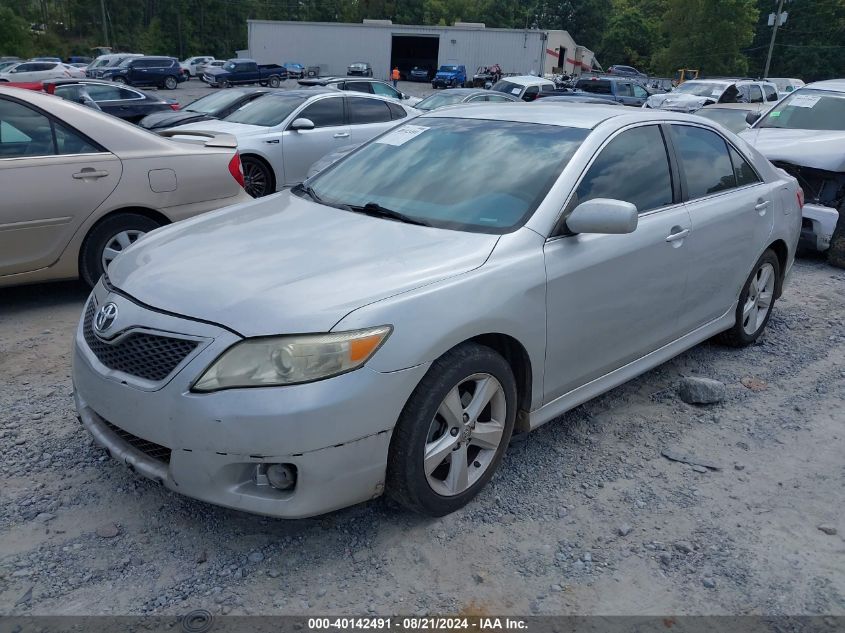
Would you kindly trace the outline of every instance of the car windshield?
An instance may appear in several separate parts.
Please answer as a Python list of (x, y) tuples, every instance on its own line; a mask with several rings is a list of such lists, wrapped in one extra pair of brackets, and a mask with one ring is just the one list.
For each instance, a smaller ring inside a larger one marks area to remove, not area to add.
[(494, 85), (493, 84), (492, 90), (518, 96), (519, 96), (525, 88), (521, 85), (504, 80), (501, 80)]
[[(504, 233), (525, 222), (536, 209), (589, 131), (583, 129), (519, 122), (434, 117), (421, 119), (388, 132), (331, 166), (308, 182), (315, 196), (327, 204), (360, 207), (376, 205), (402, 214), (415, 221), (443, 228), (492, 233)], [(453, 183), (448, 182), (458, 174), (460, 178)]]
[(228, 90), (207, 95), (196, 100), (183, 109), (188, 111), (208, 114), (212, 114), (226, 108), (241, 99), (244, 93), (239, 90)]
[(270, 127), (276, 126), (286, 119), (294, 110), (305, 102), (308, 97), (302, 95), (282, 94), (270, 94), (263, 98), (257, 99), (243, 106), (225, 118), (224, 121)]
[(845, 131), (845, 93), (814, 89), (800, 89), (793, 92), (774, 107), (759, 123), (758, 128), (774, 128), (837, 131)]
[(688, 81), (676, 88), (673, 92), (676, 93), (686, 94), (703, 97), (718, 97), (724, 92), (728, 84), (712, 82), (694, 82)]
[(737, 133), (747, 128), (746, 115), (751, 110), (745, 109), (723, 108), (716, 108), (706, 107), (695, 112), (696, 115), (707, 118), (720, 124), (732, 132)]
[(457, 66), (451, 65), (445, 65), (440, 67), (440, 72), (452, 72), (457, 71)]
[(466, 96), (465, 94), (447, 92), (443, 93), (437, 93), (430, 96), (421, 101), (413, 107), (420, 110), (429, 111), (446, 106), (456, 104), (462, 102)]

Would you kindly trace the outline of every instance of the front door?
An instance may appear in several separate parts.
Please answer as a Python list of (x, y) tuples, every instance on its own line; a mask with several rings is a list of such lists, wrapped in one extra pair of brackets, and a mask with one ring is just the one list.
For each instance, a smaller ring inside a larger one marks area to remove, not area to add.
[(288, 130), (284, 132), (282, 143), (284, 158), (285, 185), (294, 185), (304, 180), (310, 167), (324, 156), (349, 143), (350, 132), (344, 121), (343, 98), (339, 96), (330, 96), (314, 101), (301, 110), (295, 117), (309, 119), (314, 123), (314, 130)]
[(12, 99), (0, 98), (0, 189), (2, 196), (0, 207), (0, 276), (30, 271), (49, 266), (56, 261), (78, 228), (108, 197), (119, 182), (122, 166), (118, 158), (96, 146), (73, 130)]
[(638, 227), (633, 233), (620, 235), (582, 234), (572, 235), (563, 230), (547, 242), (544, 255), (547, 273), (547, 347), (544, 389), (546, 403), (649, 353), (679, 337), (678, 313), (686, 291), (688, 261), (685, 241), (691, 229), (688, 213), (673, 182), (666, 146), (660, 127), (655, 124), (624, 129), (604, 145), (584, 175), (567, 207), (570, 211), (579, 203), (596, 197), (628, 201), (636, 205), (639, 213)]
[(370, 97), (347, 96), (347, 106), (350, 138), (342, 145), (359, 145), (392, 128), (398, 123), (393, 118), (389, 103), (381, 99)]

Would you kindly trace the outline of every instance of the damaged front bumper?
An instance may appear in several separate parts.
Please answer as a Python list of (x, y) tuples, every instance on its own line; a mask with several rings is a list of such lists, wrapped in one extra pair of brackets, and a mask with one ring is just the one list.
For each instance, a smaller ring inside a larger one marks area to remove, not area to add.
[(845, 205), (845, 173), (836, 172), (798, 165), (784, 161), (774, 160), (772, 163), (797, 179), (799, 184), (804, 192), (805, 202), (802, 213), (802, 228), (800, 246), (813, 250), (824, 251), (829, 248), (832, 236), (839, 218), (839, 209)]

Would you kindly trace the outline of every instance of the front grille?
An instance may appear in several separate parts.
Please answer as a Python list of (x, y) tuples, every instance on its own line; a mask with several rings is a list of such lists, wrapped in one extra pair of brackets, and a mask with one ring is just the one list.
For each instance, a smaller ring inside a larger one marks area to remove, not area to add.
[(188, 340), (143, 333), (132, 333), (122, 338), (119, 342), (112, 344), (103, 341), (96, 336), (93, 330), (93, 318), (96, 306), (92, 299), (87, 306), (83, 324), (83, 332), (86, 343), (101, 363), (108, 368), (155, 382), (163, 380), (172, 373), (175, 369), (197, 346), (197, 342)]
[(132, 434), (116, 426), (105, 420), (102, 420), (103, 424), (111, 431), (121, 439), (130, 445), (151, 458), (166, 464), (169, 464), (171, 456), (171, 449), (143, 439)]

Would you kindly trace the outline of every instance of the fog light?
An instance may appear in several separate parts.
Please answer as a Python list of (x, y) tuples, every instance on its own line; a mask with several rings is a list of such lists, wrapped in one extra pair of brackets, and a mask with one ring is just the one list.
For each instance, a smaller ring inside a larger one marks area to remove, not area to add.
[(266, 474), (269, 484), (273, 487), (280, 490), (290, 490), (294, 488), (296, 484), (296, 469), (294, 465), (290, 464), (272, 464), (267, 467)]

